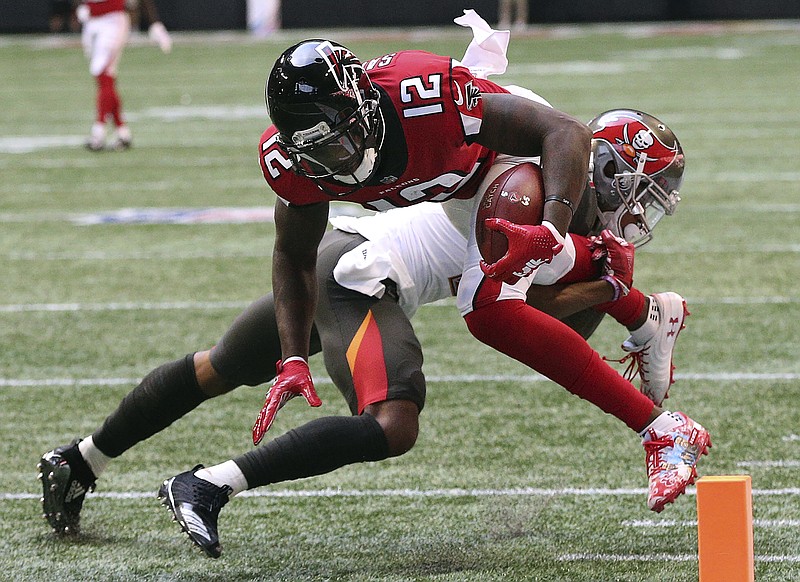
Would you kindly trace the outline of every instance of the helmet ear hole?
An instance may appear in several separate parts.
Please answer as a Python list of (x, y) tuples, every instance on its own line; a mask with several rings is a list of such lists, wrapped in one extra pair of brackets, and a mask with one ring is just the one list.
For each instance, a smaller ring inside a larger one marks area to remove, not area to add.
[(604, 166), (602, 170), (604, 176), (609, 179), (613, 179), (616, 173), (616, 167), (613, 161), (608, 161)]

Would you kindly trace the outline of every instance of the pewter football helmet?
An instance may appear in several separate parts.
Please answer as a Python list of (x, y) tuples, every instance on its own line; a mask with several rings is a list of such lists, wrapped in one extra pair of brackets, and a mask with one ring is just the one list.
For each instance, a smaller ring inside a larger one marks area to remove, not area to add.
[(593, 132), (589, 174), (589, 188), (596, 195), (598, 216), (603, 228), (609, 228), (616, 235), (639, 247), (651, 240), (653, 228), (664, 216), (673, 214), (680, 199), (679, 193), (684, 173), (684, 155), (680, 144), (674, 134), (664, 123), (647, 113), (625, 109), (617, 109), (603, 112), (588, 123)]

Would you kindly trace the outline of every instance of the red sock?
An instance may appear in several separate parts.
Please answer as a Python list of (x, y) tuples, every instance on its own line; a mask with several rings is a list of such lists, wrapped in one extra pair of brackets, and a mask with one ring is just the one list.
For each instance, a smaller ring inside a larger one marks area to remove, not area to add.
[(609, 314), (617, 321), (621, 324), (627, 327), (633, 323), (641, 314), (645, 306), (645, 297), (643, 293), (636, 288), (632, 288), (628, 294), (614, 302), (609, 302), (597, 305), (595, 309)]
[(466, 315), (465, 320), (471, 333), (482, 342), (523, 363), (564, 387), (570, 392), (588, 401), (622, 421), (633, 430), (639, 431), (646, 426), (654, 407), (653, 403), (605, 362), (601, 358), (581, 336), (564, 324), (519, 300), (503, 300), (481, 307)]
[(104, 72), (96, 77), (98, 89), (97, 94), (97, 105), (98, 121), (105, 122), (107, 116), (111, 115), (114, 121), (115, 125), (119, 126), (123, 123), (121, 115), (121, 103), (115, 87), (115, 78)]

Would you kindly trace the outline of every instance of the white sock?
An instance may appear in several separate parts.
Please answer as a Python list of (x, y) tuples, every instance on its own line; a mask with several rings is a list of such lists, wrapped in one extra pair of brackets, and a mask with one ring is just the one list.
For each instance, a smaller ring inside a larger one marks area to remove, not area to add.
[(636, 344), (641, 346), (654, 336), (658, 328), (660, 320), (660, 313), (657, 302), (652, 296), (649, 299), (649, 305), (648, 314), (644, 324), (638, 328), (631, 331), (631, 337)]
[(131, 141), (132, 137), (131, 130), (127, 125), (124, 124), (117, 127), (116, 131), (117, 133), (117, 137), (121, 140), (127, 141)]
[(106, 127), (105, 123), (95, 121), (92, 126), (90, 136), (93, 141), (101, 142), (105, 140), (106, 134)]
[(655, 420), (639, 433), (643, 440), (647, 441), (651, 440), (650, 430), (656, 433), (666, 433), (684, 423), (682, 418), (676, 414), (666, 410), (664, 410)]
[(245, 477), (238, 465), (234, 461), (230, 460), (211, 467), (200, 469), (195, 472), (195, 476), (202, 479), (210, 482), (220, 487), (227, 485), (233, 489), (230, 498), (248, 489), (248, 485)]
[(92, 436), (87, 437), (78, 443), (78, 449), (82, 456), (89, 466), (96, 477), (99, 477), (101, 473), (105, 470), (111, 458), (100, 451), (94, 444)]

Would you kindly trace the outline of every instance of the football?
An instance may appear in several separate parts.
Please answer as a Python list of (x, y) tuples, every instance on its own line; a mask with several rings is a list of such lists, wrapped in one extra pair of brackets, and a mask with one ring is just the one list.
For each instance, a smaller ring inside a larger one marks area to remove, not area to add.
[(533, 225), (541, 224), (543, 215), (544, 187), (540, 166), (530, 162), (515, 165), (504, 171), (496, 178), (490, 182), (484, 193), (477, 212), (476, 223), (476, 237), (481, 255), (486, 263), (492, 264), (504, 256), (508, 248), (508, 241), (504, 234), (485, 228), (484, 221), (489, 218), (502, 218), (518, 224)]

